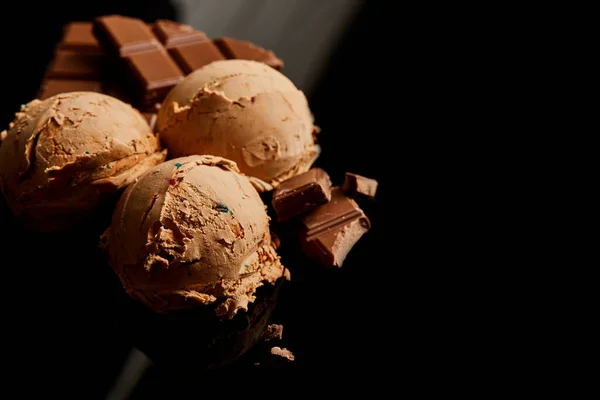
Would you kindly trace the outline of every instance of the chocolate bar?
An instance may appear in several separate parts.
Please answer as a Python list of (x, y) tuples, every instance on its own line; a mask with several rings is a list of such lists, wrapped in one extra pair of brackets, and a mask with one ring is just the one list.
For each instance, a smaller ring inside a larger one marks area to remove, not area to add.
[(325, 266), (334, 266), (341, 267), (346, 256), (359, 239), (370, 229), (370, 222), (362, 210), (354, 200), (346, 196), (339, 187), (333, 187), (331, 193), (331, 200), (327, 203), (317, 207), (300, 218), (301, 226), (299, 236), (301, 241), (301, 245), (306, 255), (314, 259)]
[(345, 179), (342, 188), (345, 193), (350, 197), (363, 198), (373, 199), (377, 190), (378, 182), (377, 180), (365, 177), (360, 175), (347, 172), (345, 175)]
[(71, 22), (64, 27), (63, 36), (57, 47), (54, 57), (47, 69), (37, 97), (42, 100), (60, 93), (75, 91), (90, 91), (102, 93), (103, 87), (101, 80), (105, 78), (105, 68), (103, 51), (92, 33), (92, 24), (88, 22)]
[(137, 106), (143, 108), (161, 102), (169, 91), (188, 74), (197, 69), (214, 61), (233, 58), (253, 60), (267, 63), (279, 69), (284, 65), (274, 54), (248, 42), (225, 38), (212, 41), (202, 32), (195, 30), (191, 27), (171, 21), (159, 20), (150, 25), (138, 19), (117, 15), (110, 15), (95, 18), (93, 32), (108, 54), (112, 56), (120, 65), (126, 77), (125, 81), (132, 81), (131, 90)]
[(272, 198), (272, 204), (279, 221), (284, 221), (309, 211), (320, 205), (328, 202), (331, 198), (331, 181), (329, 176), (325, 171), (320, 168), (312, 168), (306, 172), (288, 179), (284, 181), (274, 190)]
[[(62, 38), (56, 47), (55, 55), (48, 67), (36, 98), (42, 100), (60, 93), (75, 91), (90, 91), (107, 94), (130, 104), (142, 111), (152, 127), (156, 120), (156, 109), (171, 88), (191, 72), (213, 61), (231, 58), (241, 58), (264, 62), (279, 69), (284, 65), (274, 54), (248, 42), (227, 38), (221, 40), (220, 45), (228, 54), (223, 54), (219, 47), (203, 33), (189, 26), (166, 20), (158, 20), (150, 25), (138, 19), (114, 15), (97, 18), (94, 22), (71, 22), (64, 26)], [(125, 70), (125, 77), (120, 73)]]

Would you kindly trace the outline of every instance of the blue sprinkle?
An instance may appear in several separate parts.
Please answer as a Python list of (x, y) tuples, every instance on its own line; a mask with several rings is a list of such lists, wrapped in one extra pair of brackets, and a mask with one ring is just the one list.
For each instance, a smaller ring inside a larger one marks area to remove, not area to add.
[(27, 108), (28, 108), (28, 104), (23, 104), (22, 107)]
[(88, 151), (86, 151), (85, 154), (90, 154), (90, 152)]
[(181, 167), (181, 163), (175, 163), (176, 168), (179, 169)]
[(228, 213), (229, 211), (228, 207), (225, 204), (221, 202), (218, 203), (214, 205), (214, 207), (216, 210), (222, 213)]

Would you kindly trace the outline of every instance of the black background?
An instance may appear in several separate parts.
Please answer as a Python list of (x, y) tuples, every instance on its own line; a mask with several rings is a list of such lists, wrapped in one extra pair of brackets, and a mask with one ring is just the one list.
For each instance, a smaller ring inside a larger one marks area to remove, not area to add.
[[(390, 269), (398, 267), (396, 260), (386, 261), (387, 238), (384, 234), (384, 204), (388, 187), (386, 168), (400, 160), (386, 160), (386, 152), (393, 143), (397, 124), (381, 123), (386, 83), (393, 79), (395, 67), (382, 66), (380, 48), (383, 38), (375, 28), (383, 26), (386, 14), (379, 1), (365, 3), (334, 53), (309, 103), (322, 132), (318, 137), (323, 152), (316, 164), (327, 171), (335, 184), (341, 184), (346, 171), (358, 173), (379, 180), (379, 187), (375, 202), (364, 206), (373, 226), (353, 249), (341, 269), (324, 271), (310, 266), (305, 269), (295, 260), (286, 260), (294, 276), (280, 300), (273, 322), (284, 324), (284, 344), (297, 356), (294, 365), (278, 369), (256, 369), (248, 362), (211, 376), (189, 375), (175, 365), (164, 368), (150, 368), (132, 395), (134, 399), (159, 398), (182, 398), (191, 394), (202, 395), (224, 384), (230, 391), (261, 390), (255, 379), (271, 384), (305, 389), (326, 381), (351, 392), (355, 385), (368, 383), (369, 372), (386, 347), (395, 345), (397, 333), (382, 326), (380, 309), (386, 307), (379, 292)], [(22, 231), (4, 210), (1, 222), (2, 242), (7, 258), (0, 261), (5, 277), (3, 299), (8, 337), (3, 361), (11, 372), (8, 381), (22, 393), (44, 392), (63, 398), (103, 398), (116, 377), (130, 348), (128, 333), (121, 331), (123, 318), (117, 298), (111, 291), (118, 284), (110, 271), (84, 259), (69, 259), (73, 245), (83, 254), (85, 245), (70, 236), (56, 236), (40, 245), (40, 238)], [(95, 16), (113, 13), (135, 16), (150, 21), (160, 18), (178, 20), (178, 11), (167, 1), (106, 1), (82, 6), (81, 2), (54, 1), (35, 6), (24, 2), (11, 4), (10, 20), (0, 28), (5, 57), (2, 61), (3, 91), (0, 117), (6, 127), (20, 105), (34, 98), (44, 70), (60, 37), (63, 24), (73, 20), (89, 20)], [(402, 110), (398, 109), (392, 120), (397, 121)]]

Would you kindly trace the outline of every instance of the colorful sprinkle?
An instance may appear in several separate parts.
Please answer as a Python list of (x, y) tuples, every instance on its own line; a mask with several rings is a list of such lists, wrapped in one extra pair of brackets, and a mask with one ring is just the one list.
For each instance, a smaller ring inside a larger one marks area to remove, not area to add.
[(219, 202), (214, 205), (213, 208), (222, 213), (228, 213), (229, 211), (228, 207), (223, 203)]
[(24, 108), (28, 108), (28, 104), (23, 104), (22, 107)]
[(176, 180), (171, 178), (170, 180), (169, 178), (169, 183), (172, 187), (173, 186), (176, 184)]
[(175, 163), (176, 168), (179, 169), (181, 167), (181, 163), (177, 162), (178, 163)]
[(87, 151), (84, 153), (89, 155), (90, 153), (91, 152)]

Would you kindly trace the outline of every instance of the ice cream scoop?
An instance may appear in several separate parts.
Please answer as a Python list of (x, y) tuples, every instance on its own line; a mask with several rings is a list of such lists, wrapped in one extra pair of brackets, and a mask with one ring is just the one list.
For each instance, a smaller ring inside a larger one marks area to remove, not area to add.
[(248, 179), (239, 172), (234, 162), (216, 156), (188, 156), (167, 161), (146, 172), (139, 180), (127, 188), (121, 197), (114, 212), (111, 224), (102, 237), (101, 246), (107, 253), (109, 265), (114, 269), (127, 293), (158, 313), (210, 304), (215, 304), (217, 315), (231, 317), (240, 309), (247, 310), (248, 304), (254, 300), (255, 289), (267, 282), (274, 283), (287, 274), (272, 243), (266, 206)]
[(0, 147), (0, 186), (9, 206), (15, 215), (32, 229), (43, 231), (61, 230), (80, 223), (90, 217), (98, 207), (112, 199), (116, 201), (118, 193), (147, 170), (164, 160), (166, 156), (142, 115), (128, 104), (106, 95), (89, 92), (72, 92), (53, 96), (43, 101), (35, 100), (22, 106), (5, 134)]
[(177, 157), (194, 154), (211, 154), (233, 160), (243, 174), (260, 179), (273, 186), (290, 177), (308, 170), (319, 155), (320, 148), (315, 142), (317, 130), (305, 96), (290, 80), (281, 73), (263, 63), (240, 60), (216, 61), (193, 72), (171, 90), (164, 101), (157, 118), (157, 127), (161, 141), (168, 148), (170, 157)]

